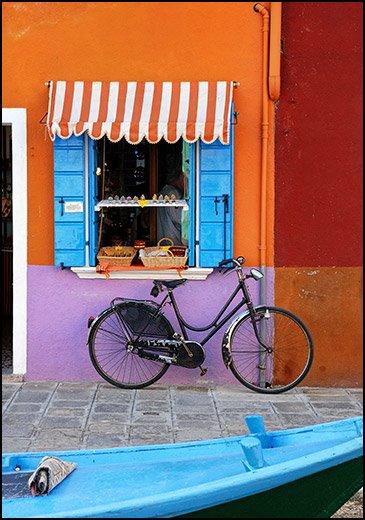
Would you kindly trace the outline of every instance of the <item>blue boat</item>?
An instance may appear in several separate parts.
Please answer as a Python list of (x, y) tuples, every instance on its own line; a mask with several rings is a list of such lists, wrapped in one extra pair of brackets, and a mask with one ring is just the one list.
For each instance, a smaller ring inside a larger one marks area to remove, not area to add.
[(250, 434), (218, 439), (170, 444), (78, 451), (52, 452), (64, 461), (76, 463), (76, 469), (48, 494), (32, 497), (27, 488), (27, 480), (42, 458), (51, 453), (16, 453), (3, 455), (3, 518), (166, 518), (170, 517), (229, 518), (330, 518), (362, 485), (362, 458), (363, 454), (362, 417), (292, 429), (265, 432), (262, 416), (246, 416), (245, 420)]

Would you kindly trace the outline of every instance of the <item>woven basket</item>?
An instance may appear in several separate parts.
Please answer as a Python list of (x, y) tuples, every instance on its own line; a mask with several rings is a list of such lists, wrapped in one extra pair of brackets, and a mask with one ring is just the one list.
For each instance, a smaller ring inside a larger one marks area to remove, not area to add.
[[(171, 248), (170, 247), (174, 245), (173, 241), (169, 238), (161, 238), (158, 242), (156, 246), (149, 247), (145, 247), (144, 250), (144, 251), (147, 257), (150, 253), (158, 251), (167, 251)], [(161, 245), (161, 244), (163, 241), (167, 241), (171, 243), (166, 245)]]
[(134, 247), (128, 246), (108, 246), (106, 247), (102, 247), (99, 252), (97, 258), (101, 267), (121, 267), (130, 266), (135, 256), (137, 251)]
[[(163, 238), (158, 242), (157, 246), (144, 248), (144, 250), (140, 251), (140, 258), (144, 266), (148, 268), (180, 268), (185, 267), (187, 260), (187, 250), (185, 247), (185, 254), (180, 247), (179, 249), (179, 253), (176, 257), (171, 250), (171, 248), (175, 247), (172, 240), (168, 238)], [(171, 245), (166, 246), (162, 246), (161, 243), (163, 240), (167, 240), (171, 242)]]

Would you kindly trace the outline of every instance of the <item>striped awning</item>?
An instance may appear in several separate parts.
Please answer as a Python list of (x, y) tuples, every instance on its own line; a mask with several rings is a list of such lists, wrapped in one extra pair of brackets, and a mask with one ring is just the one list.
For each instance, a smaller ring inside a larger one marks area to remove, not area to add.
[(211, 143), (218, 139), (224, 144), (229, 144), (229, 131), (231, 112), (233, 81), (169, 82), (144, 82), (58, 81), (50, 82), (47, 124), (50, 137), (53, 141), (56, 135), (66, 140), (73, 134), (77, 136), (87, 132), (92, 139), (99, 139), (106, 135), (110, 141), (117, 142), (124, 137), (130, 144), (138, 144), (144, 137), (151, 143), (158, 143), (162, 138), (172, 144), (181, 138), (191, 143), (200, 139), (206, 143)]

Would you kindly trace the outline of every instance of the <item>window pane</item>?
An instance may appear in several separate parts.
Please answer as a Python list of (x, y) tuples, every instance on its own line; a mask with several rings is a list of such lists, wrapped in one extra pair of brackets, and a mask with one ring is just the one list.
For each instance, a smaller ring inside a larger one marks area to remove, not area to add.
[[(117, 143), (113, 143), (106, 139), (97, 142), (97, 164), (102, 172), (98, 179), (98, 200), (107, 201), (108, 207), (101, 208), (99, 225), (101, 232), (100, 247), (119, 245), (135, 245), (156, 246), (159, 240), (164, 237), (170, 238), (175, 245), (188, 245), (188, 212), (175, 202), (185, 200), (189, 192), (189, 145), (181, 140), (171, 145), (163, 140), (156, 144), (151, 144), (144, 140), (137, 145), (131, 145), (123, 139)], [(133, 198), (137, 201), (133, 205)], [(142, 199), (149, 202), (144, 203)]]

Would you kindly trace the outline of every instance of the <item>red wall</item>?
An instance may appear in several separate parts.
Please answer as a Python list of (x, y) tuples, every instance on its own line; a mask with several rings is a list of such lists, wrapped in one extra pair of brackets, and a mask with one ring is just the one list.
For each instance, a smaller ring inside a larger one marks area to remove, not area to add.
[(360, 266), (362, 262), (361, 225), (362, 191), (362, 3), (358, 2), (283, 2), (282, 31), (283, 48), (282, 59), (282, 94), (278, 104), (276, 122), (275, 211), (275, 266)]

